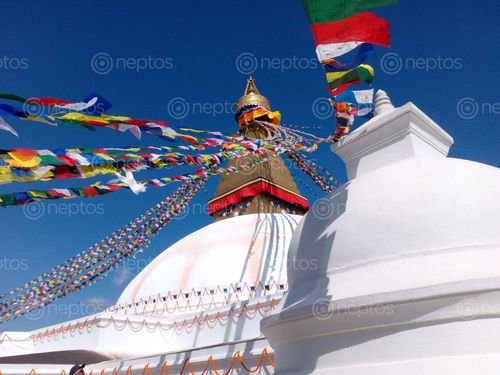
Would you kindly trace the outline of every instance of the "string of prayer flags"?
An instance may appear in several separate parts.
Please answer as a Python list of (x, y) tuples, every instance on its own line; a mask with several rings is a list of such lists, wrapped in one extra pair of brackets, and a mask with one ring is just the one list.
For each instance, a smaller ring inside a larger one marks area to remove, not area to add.
[(304, 155), (299, 155), (296, 151), (290, 150), (287, 154), (291, 160), (293, 160), (298, 167), (316, 183), (323, 191), (327, 192), (331, 192), (335, 190), (341, 184), (335, 181), (331, 175), (328, 175), (328, 178), (323, 177), (320, 172), (318, 173), (319, 166), (315, 163), (307, 159)]
[(29, 120), (43, 123), (51, 125), (58, 125), (51, 118), (44, 114), (33, 114), (29, 112), (22, 108), (17, 107), (6, 104), (0, 104), (0, 114), (10, 115), (18, 118), (24, 120)]
[[(103, 259), (117, 249), (113, 247), (124, 238), (133, 238), (129, 235), (139, 227), (144, 220), (163, 209), (163, 206), (172, 201), (172, 199), (180, 197), (180, 189), (177, 189), (173, 194), (151, 208), (102, 240), (89, 248), (77, 254), (68, 260), (21, 286), (3, 295), (0, 295), (0, 303), (6, 296), (18, 294), (17, 298), (25, 300), (32, 297), (33, 292), (39, 293), (41, 285), (45, 291), (51, 288), (56, 284), (62, 284), (63, 278), (67, 280), (83, 270), (91, 268), (93, 264)], [(39, 284), (44, 281), (46, 284)]]
[(285, 146), (284, 142), (278, 143), (271, 142), (265, 143), (259, 140), (242, 140), (237, 143), (220, 143), (224, 150), (211, 154), (201, 154), (195, 155), (178, 152), (172, 152), (172, 148), (164, 146), (159, 147), (153, 146), (130, 148), (101, 148), (97, 149), (87, 148), (40, 150), (21, 148), (9, 150), (0, 150), (0, 183), (42, 181), (64, 178), (88, 178), (100, 174), (113, 174), (124, 170), (132, 172), (147, 169), (160, 169), (180, 165), (202, 165), (209, 166), (221, 163), (226, 160), (252, 154), (261, 154), (264, 150), (280, 148)]
[(0, 321), (12, 319), (48, 305), (59, 299), (93, 284), (124, 262), (127, 258), (145, 250), (149, 245), (152, 238), (171, 220), (180, 213), (184, 211), (190, 201), (206, 181), (206, 177), (193, 181), (187, 181), (170, 196), (142, 215), (129, 226), (122, 229), (92, 247), (82, 255), (78, 254), (68, 261), (54, 268), (49, 272), (0, 297)]
[[(52, 97), (42, 98), (24, 98), (12, 93), (0, 93), (0, 99), (12, 100), (23, 103), (25, 107), (21, 108), (0, 102), (0, 114), (12, 115), (21, 119), (43, 122), (52, 125), (59, 123), (78, 125), (93, 131), (97, 128), (106, 127), (122, 132), (129, 131), (137, 138), (141, 139), (141, 133), (149, 133), (171, 142), (181, 140), (189, 144), (189, 146), (177, 146), (182, 149), (202, 149), (220, 145), (220, 139), (229, 140), (236, 137), (218, 132), (184, 128), (178, 130), (164, 121), (141, 119), (136, 119), (126, 116), (117, 116), (105, 114), (104, 111), (111, 107), (111, 103), (98, 94), (91, 94), (80, 102), (76, 102)], [(279, 124), (281, 117), (279, 111), (271, 111), (261, 106), (247, 106), (235, 115), (240, 125), (249, 120), (260, 118), (265, 118), (275, 125)], [(211, 137), (201, 138), (184, 132), (207, 133)], [(52, 107), (46, 111), (37, 107), (33, 112), (31, 105)], [(7, 130), (7, 126), (2, 126), (1, 130)]]
[[(329, 85), (328, 90), (332, 96), (338, 96), (353, 84), (358, 83), (372, 84), (374, 76), (374, 68), (364, 63), (367, 57), (374, 54), (373, 44), (389, 47), (390, 43), (389, 23), (385, 20), (366, 10), (376, 7), (388, 6), (397, 4), (397, 0), (302, 0), (314, 35), (317, 58), (322, 62)], [(349, 127), (352, 123), (352, 115), (363, 116), (367, 115), (371, 112), (367, 107), (359, 111), (360, 102), (350, 101), (340, 101), (335, 98), (334, 106), (337, 112), (337, 126), (333, 138), (336, 142), (344, 133), (349, 131)], [(343, 55), (359, 47), (357, 55), (353, 60), (346, 62), (340, 61), (336, 58)]]
[(332, 141), (335, 142), (339, 141), (343, 136), (349, 132), (350, 127), (352, 124), (354, 120), (354, 116), (350, 113), (337, 111), (336, 116), (336, 130), (334, 134), (331, 138)]
[[(97, 128), (104, 127), (110, 128), (121, 132), (130, 131), (136, 138), (140, 139), (143, 132), (158, 136), (167, 141), (174, 142), (181, 140), (189, 144), (189, 146), (177, 146), (182, 149), (203, 149), (220, 145), (220, 139), (231, 140), (233, 136), (221, 133), (185, 128), (187, 132), (203, 132), (211, 136), (205, 139), (183, 133), (163, 121), (156, 120), (136, 119), (126, 116), (116, 116), (104, 114), (102, 111), (112, 106), (106, 99), (97, 94), (92, 94), (81, 102), (74, 102), (56, 98), (38, 98), (26, 99), (11, 93), (0, 93), (0, 99), (14, 100), (26, 104), (21, 108), (0, 102), (0, 115), (10, 115), (21, 119), (41, 122), (56, 126), (58, 122), (67, 124), (78, 125), (93, 131)], [(273, 112), (268, 115), (274, 122), (279, 122), (279, 112)], [(5, 125), (5, 119), (0, 128), (9, 132), (16, 131), (9, 125)], [(51, 110), (30, 107), (36, 105), (52, 106)], [(61, 111), (54, 113), (54, 108)]]
[[(14, 94), (8, 93), (0, 93), (0, 99), (13, 100), (24, 104), (23, 108), (19, 108), (6, 104), (0, 103), (0, 113), (9, 114), (25, 120), (30, 120), (44, 122), (53, 125), (57, 125), (57, 121), (72, 124), (79, 125), (88, 129), (92, 130), (96, 127), (108, 127), (118, 131), (131, 131), (136, 138), (140, 138), (140, 132), (146, 132), (155, 135), (167, 140), (172, 140), (177, 136), (184, 136), (177, 133), (170, 128), (165, 121), (132, 119), (126, 116), (116, 116), (106, 115), (103, 113), (111, 107), (111, 103), (99, 94), (91, 94), (80, 102), (76, 102), (52, 97), (34, 98), (24, 98)], [(190, 137), (189, 142), (196, 143), (196, 138)], [(42, 106), (51, 107), (51, 109), (44, 111)]]
[(86, 111), (87, 114), (95, 114), (102, 113), (107, 110), (113, 105), (110, 102), (100, 95), (95, 93), (91, 94), (80, 102), (76, 102), (52, 97), (42, 97), (24, 98), (12, 93), (0, 93), (0, 99), (12, 100), (26, 104), (32, 104), (36, 105), (54, 107), (60, 110), (82, 111)]
[[(144, 132), (161, 137), (163, 139), (170, 141), (174, 141), (175, 137), (178, 136), (184, 137), (184, 135), (176, 133), (173, 129), (169, 127), (167, 123), (163, 121), (153, 120), (145, 120), (135, 119), (125, 116), (114, 116), (102, 114), (97, 115), (87, 114), (84, 112), (72, 112), (66, 113), (61, 116), (49, 116), (52, 118), (61, 122), (93, 127), (107, 127), (121, 132), (129, 130), (139, 139), (140, 132)], [(198, 139), (191, 137), (188, 141), (196, 143)]]
[(120, 175), (117, 180), (112, 180), (105, 184), (98, 182), (90, 186), (62, 188), (57, 188), (46, 190), (31, 190), (20, 192), (0, 194), (0, 206), (19, 206), (29, 204), (39, 200), (69, 199), (95, 197), (112, 193), (126, 187), (136, 194), (144, 192), (147, 186), (158, 187), (163, 187), (172, 182), (181, 182), (198, 179), (202, 170), (208, 176), (238, 173), (249, 169), (273, 158), (277, 155), (285, 152), (286, 148), (283, 147), (271, 150), (266, 150), (267, 156), (260, 155), (258, 159), (237, 167), (220, 167), (216, 164), (210, 166), (206, 169), (199, 169), (194, 173), (188, 173), (181, 175), (136, 181), (131, 172), (126, 172), (125, 176)]

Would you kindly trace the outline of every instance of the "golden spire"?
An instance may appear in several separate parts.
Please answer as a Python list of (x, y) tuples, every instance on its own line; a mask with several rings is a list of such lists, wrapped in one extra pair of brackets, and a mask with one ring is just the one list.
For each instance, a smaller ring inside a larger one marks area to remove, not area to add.
[(259, 92), (255, 83), (255, 81), (251, 75), (247, 80), (247, 83), (244, 95), (248, 95), (248, 94), (252, 93), (260, 95), (260, 92)]
[(244, 95), (237, 100), (235, 111), (238, 112), (242, 108), (251, 105), (260, 105), (270, 110), (270, 104), (268, 99), (260, 94), (259, 90), (258, 90), (254, 79), (250, 76), (247, 80), (247, 84), (245, 90)]
[[(245, 169), (245, 173), (235, 173), (222, 176), (214, 198), (209, 201), (209, 211), (216, 221), (226, 219), (240, 215), (259, 213), (285, 213), (304, 215), (308, 208), (307, 199), (301, 196), (291, 173), (281, 157), (277, 154), (272, 160), (264, 161)], [(253, 78), (248, 77), (244, 94), (236, 103), (236, 112), (249, 105), (260, 105), (270, 111), (270, 104), (268, 99), (260, 94)], [(240, 124), (239, 133), (245, 136), (258, 139), (267, 139), (275, 133), (271, 126), (265, 126), (252, 119)], [(253, 164), (260, 159), (260, 155), (247, 155), (229, 160), (227, 166), (237, 168)], [(266, 114), (261, 117), (272, 121)]]

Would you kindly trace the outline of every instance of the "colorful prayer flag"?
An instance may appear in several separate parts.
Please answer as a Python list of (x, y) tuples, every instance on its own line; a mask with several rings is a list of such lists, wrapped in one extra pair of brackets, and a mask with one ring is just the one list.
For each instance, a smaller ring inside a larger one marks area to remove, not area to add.
[(361, 64), (370, 56), (376, 54), (372, 44), (367, 43), (363, 43), (359, 48), (357, 55), (354, 59), (346, 63), (341, 62), (332, 58), (326, 59), (322, 62), (325, 72), (337, 72), (350, 70), (355, 68)]
[(321, 62), (329, 58), (334, 58), (345, 54), (358, 47), (363, 42), (347, 42), (343, 43), (337, 43), (323, 44), (317, 45), (316, 49), (317, 59)]
[(336, 103), (348, 103), (352, 106), (352, 110), (350, 112), (357, 116), (365, 117), (371, 114), (373, 109), (373, 102), (374, 92), (373, 88), (368, 90), (345, 91), (337, 96), (336, 95), (334, 99)]
[(345, 90), (354, 83), (363, 82), (369, 84), (373, 81), (374, 75), (374, 69), (369, 65), (365, 64), (361, 64), (356, 68), (348, 71), (342, 72), (330, 72), (326, 74), (329, 85), (331, 95), (335, 96), (339, 94)]

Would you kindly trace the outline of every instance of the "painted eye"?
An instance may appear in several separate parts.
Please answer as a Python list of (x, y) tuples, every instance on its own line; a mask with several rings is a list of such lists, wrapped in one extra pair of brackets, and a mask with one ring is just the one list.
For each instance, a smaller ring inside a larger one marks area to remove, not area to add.
[(276, 208), (280, 208), (281, 205), (280, 202), (272, 200), (271, 203), (272, 207)]
[(286, 209), (288, 214), (296, 214), (296, 210), (295, 209), (291, 207), (287, 207), (287, 209)]
[(241, 209), (246, 209), (250, 206), (250, 202), (248, 200), (247, 202), (243, 202), (240, 206)]
[(231, 215), (233, 211), (233, 207), (227, 207), (225, 208), (224, 208), (222, 212), (222, 216), (226, 216), (224, 217)]

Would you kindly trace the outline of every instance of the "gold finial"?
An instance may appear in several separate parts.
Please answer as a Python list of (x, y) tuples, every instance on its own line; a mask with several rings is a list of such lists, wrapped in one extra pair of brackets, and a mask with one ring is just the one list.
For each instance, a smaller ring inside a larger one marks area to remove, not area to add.
[(244, 95), (248, 95), (248, 94), (252, 93), (260, 95), (260, 92), (259, 92), (255, 83), (255, 81), (251, 75), (247, 80), (247, 83)]
[(270, 110), (270, 105), (269, 101), (266, 97), (262, 96), (256, 86), (255, 81), (251, 75), (247, 80), (247, 83), (244, 94), (243, 96), (239, 98), (236, 104), (236, 113), (242, 108), (246, 106), (253, 105), (260, 105)]

